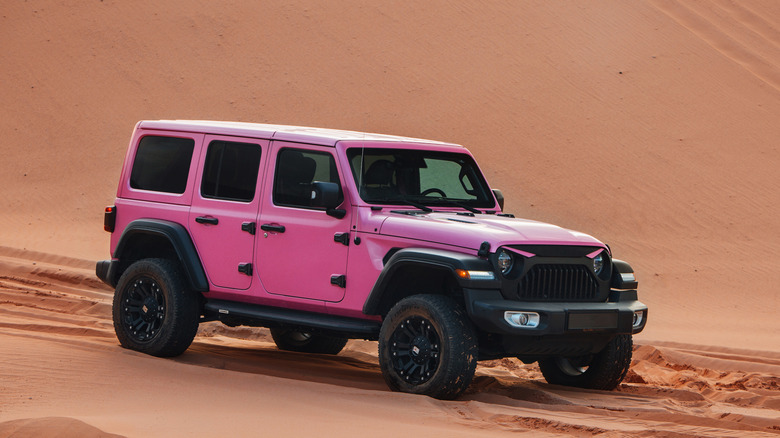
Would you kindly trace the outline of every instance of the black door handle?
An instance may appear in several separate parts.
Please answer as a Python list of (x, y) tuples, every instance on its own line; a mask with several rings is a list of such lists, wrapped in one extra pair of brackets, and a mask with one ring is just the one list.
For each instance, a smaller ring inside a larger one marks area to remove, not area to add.
[(280, 233), (284, 233), (286, 228), (282, 225), (274, 224), (264, 224), (259, 228), (264, 231), (268, 231)]
[(198, 223), (202, 224), (206, 224), (217, 225), (219, 221), (218, 218), (210, 217), (196, 217), (195, 220)]

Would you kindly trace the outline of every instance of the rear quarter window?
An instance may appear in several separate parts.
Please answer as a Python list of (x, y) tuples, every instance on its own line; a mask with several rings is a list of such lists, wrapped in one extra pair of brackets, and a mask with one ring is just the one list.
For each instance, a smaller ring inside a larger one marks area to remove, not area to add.
[(186, 189), (189, 170), (194, 148), (194, 139), (157, 136), (145, 136), (140, 140), (134, 161), (130, 179), (130, 186), (135, 189), (178, 194), (182, 194)]

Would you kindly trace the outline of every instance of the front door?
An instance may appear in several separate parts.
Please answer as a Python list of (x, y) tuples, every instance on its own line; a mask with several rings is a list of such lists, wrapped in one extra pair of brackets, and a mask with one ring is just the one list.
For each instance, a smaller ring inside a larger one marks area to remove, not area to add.
[(349, 239), (350, 213), (342, 191), (339, 195), (346, 212), (344, 217), (338, 218), (328, 214), (325, 209), (312, 206), (312, 181), (333, 182), (343, 186), (333, 148), (312, 146), (280, 142), (273, 142), (269, 166), (264, 185), (272, 195), (264, 197), (258, 223), (257, 255), (256, 262), (260, 279), (265, 289), (272, 294), (334, 302), (339, 301), (344, 297), (346, 268)]
[(253, 252), (257, 227), (256, 220), (261, 193), (258, 176), (262, 168), (268, 148), (268, 141), (216, 136), (206, 136), (201, 158), (203, 171), (196, 181), (196, 187), (189, 216), (189, 228), (208, 277), (213, 286), (236, 289), (249, 289), (253, 275)]

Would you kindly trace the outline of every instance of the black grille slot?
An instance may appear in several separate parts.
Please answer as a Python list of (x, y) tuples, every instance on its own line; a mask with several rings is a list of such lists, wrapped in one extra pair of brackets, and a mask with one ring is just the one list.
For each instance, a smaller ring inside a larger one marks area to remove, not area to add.
[(537, 301), (541, 300), (548, 301), (589, 301), (597, 298), (599, 286), (596, 280), (586, 266), (579, 265), (540, 264), (532, 267), (521, 280), (518, 286), (518, 298), (522, 300)]

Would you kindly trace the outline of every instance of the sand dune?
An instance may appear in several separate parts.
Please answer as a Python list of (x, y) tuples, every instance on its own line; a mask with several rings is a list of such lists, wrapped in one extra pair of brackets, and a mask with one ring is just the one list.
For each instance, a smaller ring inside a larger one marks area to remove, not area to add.
[[(762, 436), (778, 434), (778, 355), (780, 351), (780, 171), (780, 3), (774, 0), (512, 1), (449, 1), (376, 3), (359, 1), (209, 2), (199, 0), (70, 2), (44, 0), (5, 3), (0, 13), (0, 404), (0, 436), (33, 436), (43, 429), (84, 436), (103, 431), (129, 436), (250, 434), (253, 429), (272, 435), (372, 430), (381, 436), (413, 431), (439, 435), (507, 434), (527, 430), (554, 435)], [(422, 137), (464, 144), (473, 151), (492, 185), (505, 191), (508, 212), (592, 233), (610, 244), (617, 257), (630, 261), (639, 274), (641, 299), (651, 307), (648, 329), (636, 338), (636, 359), (628, 380), (616, 393), (582, 392), (545, 385), (534, 367), (508, 361), (481, 364), (475, 385), (463, 400), (445, 403), (386, 392), (376, 367), (374, 345), (356, 342), (337, 358), (306, 357), (275, 351), (265, 331), (204, 326), (193, 348), (179, 359), (162, 361), (118, 349), (108, 318), (109, 293), (93, 275), (94, 261), (108, 257), (108, 235), (102, 231), (102, 207), (111, 204), (131, 129), (138, 120), (160, 118), (214, 119), (311, 125)]]
[(545, 384), (537, 367), (509, 359), (482, 362), (470, 390), (459, 401), (447, 402), (388, 391), (377, 364), (376, 343), (355, 340), (338, 356), (303, 355), (276, 350), (266, 329), (228, 328), (217, 323), (204, 324), (192, 348), (174, 360), (154, 358), (122, 349), (114, 338), (110, 315), (111, 292), (75, 268), (34, 265), (29, 261), (4, 257), (0, 262), (3, 271), (15, 274), (0, 276), (0, 337), (3, 390), (0, 394), (0, 418), (22, 418), (0, 424), (0, 436), (14, 436), (14, 430), (39, 431), (26, 436), (39, 436), (40, 431), (66, 430), (60, 436), (105, 436), (86, 427), (128, 436), (250, 436), (262, 434), (296, 436), (308, 433), (329, 436), (355, 435), (369, 429), (374, 436), (396, 436), (400, 433), (429, 433), (435, 436), (496, 436), (525, 431), (543, 435), (670, 436), (776, 436), (780, 430), (780, 354), (679, 344), (637, 345), (631, 371), (620, 388), (613, 392), (578, 390)]

